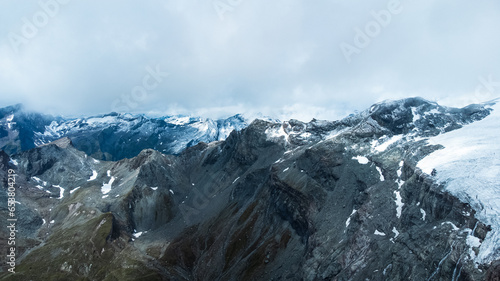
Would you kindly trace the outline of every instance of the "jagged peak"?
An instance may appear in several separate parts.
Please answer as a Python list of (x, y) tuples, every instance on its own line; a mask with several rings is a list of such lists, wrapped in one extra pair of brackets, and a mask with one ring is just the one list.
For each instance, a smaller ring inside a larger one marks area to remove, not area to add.
[(165, 157), (165, 155), (158, 151), (153, 149), (143, 149), (138, 155), (126, 161), (130, 161), (132, 170), (133, 169), (137, 169), (139, 168), (146, 163), (153, 161), (156, 161)]

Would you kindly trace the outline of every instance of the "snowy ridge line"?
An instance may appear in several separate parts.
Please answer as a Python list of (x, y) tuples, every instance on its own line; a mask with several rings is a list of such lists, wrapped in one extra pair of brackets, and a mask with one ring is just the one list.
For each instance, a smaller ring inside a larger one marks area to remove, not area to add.
[(451, 245), (450, 250), (440, 261), (439, 260), (438, 266), (434, 272), (432, 274), (427, 280), (428, 281), (432, 280), (433, 277), (438, 273), (441, 268), (442, 263), (449, 257), (453, 250), (453, 249), (455, 242)]
[(417, 167), (425, 174), (441, 185), (449, 192), (463, 202), (470, 204), (476, 212), (476, 217), (482, 222), (493, 227), (481, 245), (479, 253), (474, 261), (481, 263), (487, 263), (500, 258), (500, 181), (500, 143), (497, 141), (500, 135), (500, 104), (490, 104), (492, 111), (490, 115), (481, 120), (469, 124), (457, 130), (429, 138), (429, 144), (441, 145), (445, 148), (433, 152), (417, 163)]

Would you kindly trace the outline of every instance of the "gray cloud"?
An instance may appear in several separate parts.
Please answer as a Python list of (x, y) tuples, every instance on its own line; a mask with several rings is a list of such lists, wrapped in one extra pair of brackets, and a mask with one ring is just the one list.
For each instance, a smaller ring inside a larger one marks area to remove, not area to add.
[[(439, 1), (379, 0), (366, 3), (359, 1), (327, 1), (316, 3), (294, 0), (263, 1), (231, 0), (203, 1), (188, 0), (135, 2), (107, 1), (41, 0), (40, 3), (49, 3), (46, 9), (36, 2), (3, 1), (0, 5), (0, 84), (1, 106), (21, 102), (33, 109), (57, 114), (72, 115), (105, 113), (116, 109), (117, 100), (127, 98), (132, 101), (124, 108), (137, 112), (204, 114), (213, 117), (244, 112), (259, 112), (284, 118), (298, 118), (306, 121), (312, 118), (337, 119), (354, 110), (361, 110), (373, 103), (389, 98), (420, 96), (454, 105), (460, 105), (500, 96), (500, 65), (500, 37), (495, 35), (500, 24), (500, 6), (492, 0), (475, 3), (468, 1)], [(157, 67), (170, 75), (157, 83), (147, 79), (148, 69)], [(369, 42), (362, 46), (356, 45), (357, 30), (361, 30)], [(347, 59), (341, 48), (342, 44), (348, 44), (357, 49)], [(26, 21), (34, 25), (37, 32), (28, 32)], [(398, 13), (390, 13), (391, 4), (398, 8)], [(148, 89), (142, 87), (145, 80), (150, 82)], [(377, 23), (375, 14), (382, 15)]]

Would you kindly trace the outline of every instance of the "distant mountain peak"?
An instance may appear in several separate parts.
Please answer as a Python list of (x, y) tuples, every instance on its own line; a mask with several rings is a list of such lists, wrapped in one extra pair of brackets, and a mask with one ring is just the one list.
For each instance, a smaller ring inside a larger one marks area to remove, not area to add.
[[(143, 114), (113, 113), (92, 116), (88, 117), (72, 118), (54, 117), (36, 113), (27, 113), (22, 112), (15, 114), (15, 127), (6, 121), (9, 126), (0, 126), (0, 149), (5, 149), (7, 153), (12, 154), (56, 141), (64, 137), (69, 137), (76, 148), (83, 151), (89, 155), (102, 160), (117, 160), (134, 157), (143, 149), (154, 149), (166, 154), (178, 154), (184, 149), (203, 141), (207, 143), (214, 141), (224, 140), (233, 130), (240, 130), (248, 125), (246, 119), (241, 115), (235, 115), (225, 119), (214, 120), (206, 118), (185, 116), (149, 117)], [(11, 113), (15, 105), (1, 110)], [(11, 114), (5, 116), (10, 118)]]
[(73, 146), (71, 139), (68, 137), (63, 137), (63, 138), (56, 140), (46, 144), (41, 145), (41, 146), (54, 145), (55, 145), (61, 148), (66, 148), (70, 146)]

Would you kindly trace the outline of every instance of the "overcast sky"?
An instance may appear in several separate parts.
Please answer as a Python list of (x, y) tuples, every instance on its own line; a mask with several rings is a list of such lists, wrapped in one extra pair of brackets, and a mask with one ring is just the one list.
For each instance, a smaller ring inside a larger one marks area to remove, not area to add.
[(284, 119), (293, 118), (308, 121), (313, 117), (324, 119), (338, 119), (355, 110), (362, 110), (381, 100), (418, 96), (449, 105), (462, 105), (500, 97), (500, 3), (493, 0), (477, 1), (463, 0), (423, 1), (395, 0), (373, 1), (225, 0), (76, 1), (66, 0), (19, 1), (1, 0), (0, 8), (0, 107), (22, 102), (29, 109), (68, 116), (99, 114), (114, 111), (138, 112), (163, 115), (180, 113), (213, 117), (221, 117), (239, 113), (260, 113)]

